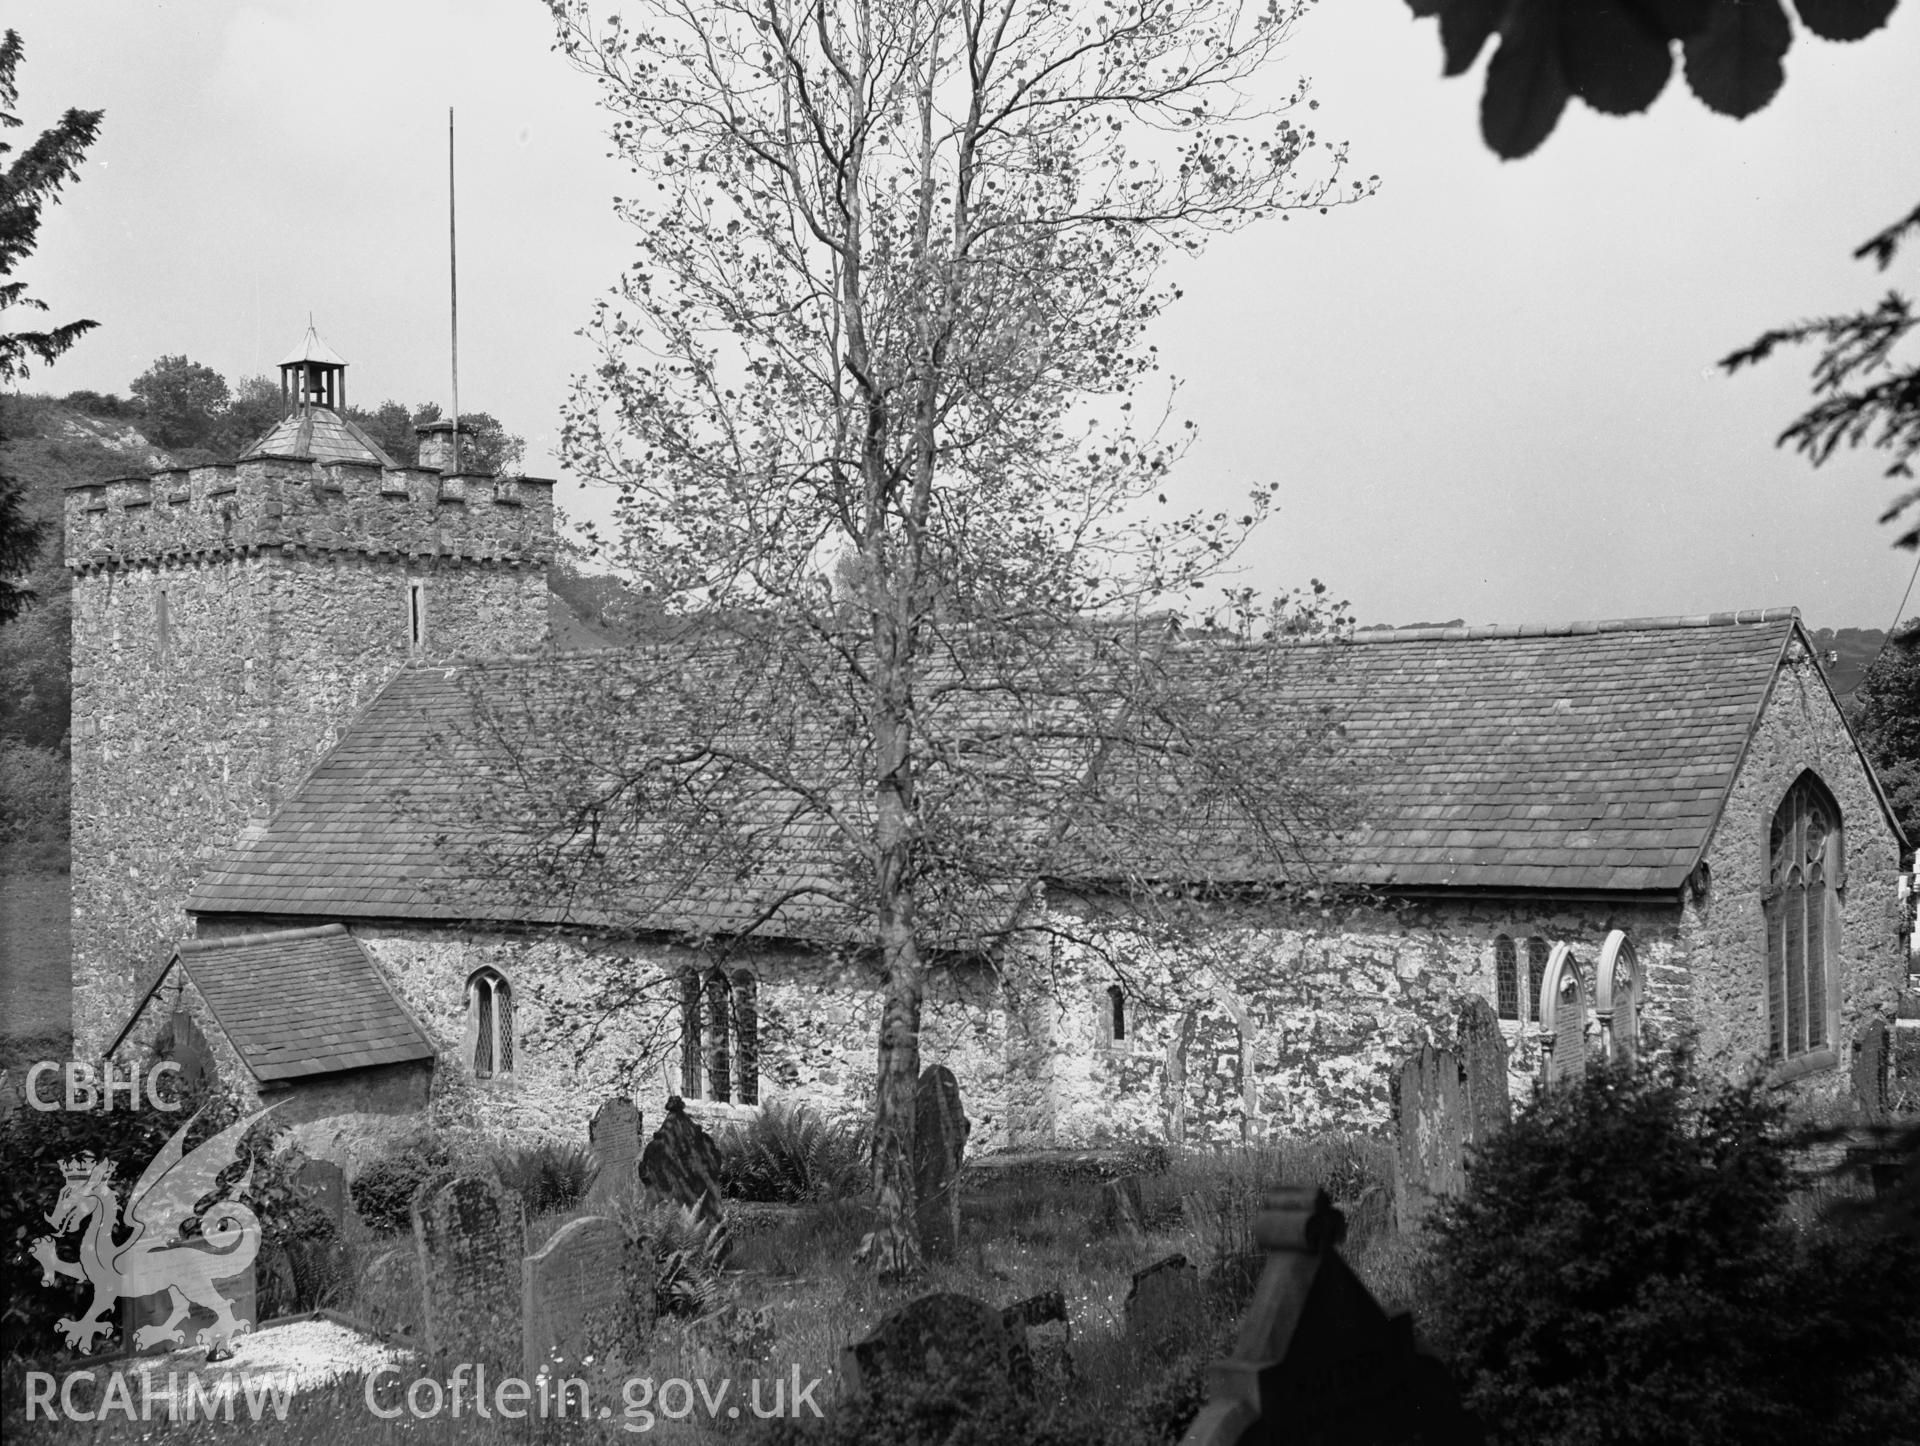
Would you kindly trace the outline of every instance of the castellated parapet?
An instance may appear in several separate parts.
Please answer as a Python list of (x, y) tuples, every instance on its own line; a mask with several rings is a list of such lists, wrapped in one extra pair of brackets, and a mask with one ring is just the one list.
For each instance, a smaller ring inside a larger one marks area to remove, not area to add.
[(91, 1054), (108, 1045), (172, 946), (193, 933), (182, 905), (198, 876), (251, 826), (261, 826), (340, 736), (348, 722), (410, 658), (536, 651), (547, 644), (547, 568), (554, 554), (552, 482), (258, 455), (245, 461), (76, 485), (66, 492), (66, 562), (73, 575), (72, 900), (75, 1045)]
[(371, 464), (264, 458), (235, 464), (206, 466), (70, 486), (66, 499), (66, 565), (76, 572), (137, 562), (165, 562), (249, 553), (265, 549), (362, 552), (376, 557), (440, 558), (545, 567), (553, 555), (552, 484), (548, 479), (453, 476), (418, 468), (385, 469)]

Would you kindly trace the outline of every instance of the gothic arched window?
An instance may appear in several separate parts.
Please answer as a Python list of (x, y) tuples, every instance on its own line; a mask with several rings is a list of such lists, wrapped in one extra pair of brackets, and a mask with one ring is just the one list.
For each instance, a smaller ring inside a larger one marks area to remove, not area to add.
[(681, 1051), (681, 1091), (687, 1097), (755, 1105), (758, 1098), (757, 984), (749, 969), (737, 969), (731, 975), (717, 966), (702, 971), (686, 970), (680, 975)]
[(511, 1076), (514, 1065), (514, 1041), (512, 991), (505, 977), (492, 968), (482, 968), (471, 975), (467, 983), (466, 1003), (468, 1018), (469, 1056), (476, 1079), (487, 1079)]
[(1527, 940), (1529, 968), (1528, 989), (1525, 1007), (1527, 1011), (1527, 1017), (1537, 1023), (1542, 1019), (1541, 1008), (1543, 982), (1552, 949), (1544, 938), (1535, 935)]
[(1769, 838), (1769, 870), (1763, 898), (1767, 935), (1767, 991), (1770, 1058), (1783, 1063), (1830, 1047), (1828, 1008), (1829, 973), (1837, 942), (1838, 912), (1833, 899), (1844, 869), (1840, 811), (1814, 774), (1804, 772), (1788, 791), (1773, 818)]
[(1496, 1009), (1499, 1018), (1505, 1020), (1520, 1020), (1523, 1016), (1518, 974), (1517, 951), (1512, 937), (1502, 934), (1495, 938)]

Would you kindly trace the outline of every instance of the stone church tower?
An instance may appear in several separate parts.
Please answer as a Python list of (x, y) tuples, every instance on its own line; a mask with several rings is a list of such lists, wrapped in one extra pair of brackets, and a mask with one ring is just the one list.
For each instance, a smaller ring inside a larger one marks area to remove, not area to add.
[(171, 946), (192, 933), (182, 904), (195, 879), (250, 826), (262, 826), (377, 691), (413, 657), (533, 652), (547, 641), (547, 568), (554, 552), (551, 480), (454, 474), (448, 466), (452, 424), (423, 429), (418, 466), (399, 465), (344, 415), (346, 365), (311, 331), (280, 367), (288, 415), (235, 462), (71, 486), (65, 498), (66, 564), (73, 574), (72, 901), (73, 1016), (77, 1054), (96, 1054), (110, 1042)]

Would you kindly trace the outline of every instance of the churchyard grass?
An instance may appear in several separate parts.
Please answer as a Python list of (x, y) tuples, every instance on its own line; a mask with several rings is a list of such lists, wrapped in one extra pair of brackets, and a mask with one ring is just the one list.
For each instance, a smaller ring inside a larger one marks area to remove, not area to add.
[[(1271, 1184), (1326, 1179), (1339, 1185), (1355, 1206), (1345, 1254), (1391, 1309), (1406, 1308), (1408, 1251), (1372, 1200), (1391, 1197), (1389, 1150), (1363, 1136), (1339, 1136), (1239, 1150), (1182, 1153), (1143, 1181), (1146, 1238), (1089, 1235), (1100, 1181), (1084, 1176), (970, 1174), (963, 1182), (960, 1249), (909, 1287), (883, 1285), (849, 1259), (868, 1223), (857, 1202), (831, 1201), (741, 1215), (728, 1274), (726, 1304), (703, 1320), (664, 1316), (633, 1360), (572, 1364), (618, 1415), (624, 1378), (735, 1380), (822, 1379), (814, 1399), (829, 1407), (841, 1391), (843, 1352), (887, 1314), (919, 1294), (950, 1290), (1001, 1306), (1054, 1289), (1063, 1293), (1071, 1326), (1072, 1385), (1040, 1383), (1090, 1414), (1127, 1413), (1155, 1391), (1177, 1397), (1226, 1346), (1253, 1277), (1231, 1269), (1252, 1247), (1250, 1209)], [(9, 1440), (75, 1443), (260, 1441), (268, 1443), (583, 1440), (581, 1423), (376, 1419), (367, 1411), (360, 1377), (297, 1397), (286, 1419), (243, 1428), (219, 1422), (22, 1423), (17, 1414), (22, 1396), (18, 1367), (10, 1367), (6, 1390)], [(1206, 1319), (1178, 1341), (1148, 1345), (1127, 1330), (1126, 1299), (1134, 1271), (1175, 1252), (1188, 1256), (1208, 1282)], [(763, 1429), (748, 1416), (709, 1422), (701, 1409), (687, 1423), (657, 1419), (646, 1438), (663, 1440), (752, 1439)], [(407, 1303), (363, 1284), (346, 1311), (355, 1319), (409, 1320)], [(347, 1240), (358, 1265), (410, 1241), (403, 1235), (374, 1235), (349, 1223)], [(530, 1220), (526, 1248), (536, 1250), (568, 1221), (591, 1212), (583, 1206)], [(1237, 1205), (1197, 1224), (1181, 1209), (1181, 1197), (1208, 1193)], [(521, 1373), (503, 1354), (486, 1364), (492, 1379)], [(594, 1423), (590, 1434), (604, 1440), (608, 1425)]]

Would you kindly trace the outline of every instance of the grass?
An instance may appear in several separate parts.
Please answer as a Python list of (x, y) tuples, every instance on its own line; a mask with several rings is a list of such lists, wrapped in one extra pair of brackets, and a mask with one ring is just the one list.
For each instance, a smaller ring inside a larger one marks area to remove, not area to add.
[[(24, 1423), (20, 1367), (6, 1374), (0, 1424), (11, 1442), (478, 1442), (600, 1439), (623, 1418), (625, 1380), (709, 1380), (823, 1380), (813, 1398), (828, 1408), (841, 1393), (843, 1352), (887, 1314), (924, 1292), (954, 1291), (1000, 1306), (1047, 1290), (1061, 1291), (1071, 1320), (1072, 1410), (1115, 1420), (1139, 1416), (1144, 1395), (1188, 1392), (1205, 1362), (1225, 1351), (1252, 1280), (1245, 1268), (1253, 1210), (1270, 1184), (1326, 1179), (1340, 1186), (1353, 1206), (1346, 1256), (1391, 1309), (1405, 1305), (1411, 1251), (1374, 1203), (1390, 1194), (1387, 1149), (1357, 1136), (1184, 1157), (1144, 1183), (1148, 1236), (1143, 1240), (1089, 1236), (1099, 1182), (1038, 1176), (996, 1179), (963, 1195), (961, 1250), (910, 1286), (882, 1285), (850, 1259), (869, 1223), (863, 1206), (832, 1200), (779, 1212), (736, 1239), (726, 1305), (699, 1321), (665, 1317), (634, 1358), (579, 1366), (596, 1403), (614, 1412), (608, 1423), (377, 1419), (366, 1409), (363, 1380), (346, 1381), (296, 1399), (285, 1420), (246, 1425), (199, 1422)], [(1170, 1340), (1144, 1341), (1127, 1328), (1125, 1303), (1134, 1271), (1175, 1251), (1194, 1261), (1208, 1285), (1204, 1310)], [(671, 1441), (756, 1439), (762, 1431), (749, 1412), (710, 1423), (698, 1404), (685, 1422), (656, 1415), (648, 1436)], [(356, 1319), (418, 1322), (402, 1282), (375, 1289), (363, 1280), (345, 1311)], [(349, 1226), (348, 1247), (358, 1267), (408, 1239), (377, 1235)], [(529, 1242), (548, 1239), (576, 1210), (533, 1221)], [(496, 1351), (489, 1376), (519, 1375), (519, 1364)], [(1172, 1438), (1152, 1432), (1152, 1410), (1142, 1418), (1142, 1443)]]

